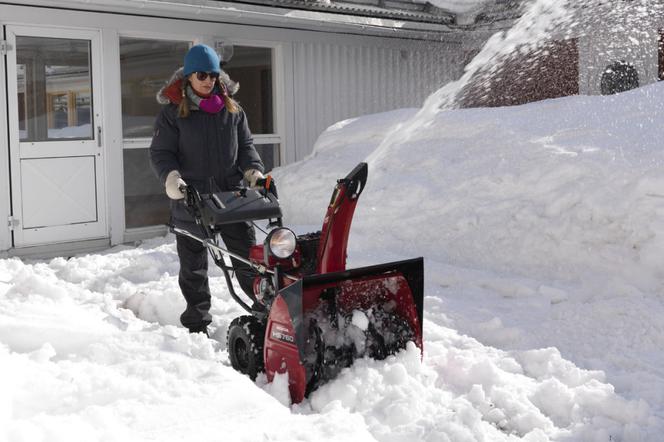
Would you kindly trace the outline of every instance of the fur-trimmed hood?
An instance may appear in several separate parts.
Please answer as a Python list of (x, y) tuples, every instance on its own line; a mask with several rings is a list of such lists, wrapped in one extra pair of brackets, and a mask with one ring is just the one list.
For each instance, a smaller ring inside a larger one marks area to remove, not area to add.
[[(179, 104), (182, 99), (182, 82), (184, 77), (183, 73), (183, 69), (182, 67), (174, 72), (167, 84), (160, 89), (157, 94), (156, 97), (157, 102), (163, 105), (171, 103), (175, 104)], [(240, 85), (229, 77), (229, 76), (225, 71), (221, 70), (219, 80), (226, 88), (230, 96), (234, 95), (238, 92)]]

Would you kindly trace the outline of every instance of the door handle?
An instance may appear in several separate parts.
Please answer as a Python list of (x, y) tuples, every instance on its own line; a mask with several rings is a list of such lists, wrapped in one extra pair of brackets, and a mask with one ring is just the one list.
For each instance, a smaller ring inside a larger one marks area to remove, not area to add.
[(102, 128), (103, 127), (99, 126), (97, 128), (97, 144), (100, 149), (102, 146)]

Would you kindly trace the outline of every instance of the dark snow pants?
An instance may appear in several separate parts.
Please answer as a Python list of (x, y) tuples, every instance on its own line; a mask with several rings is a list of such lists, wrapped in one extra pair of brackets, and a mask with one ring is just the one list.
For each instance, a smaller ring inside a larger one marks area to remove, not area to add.
[[(183, 326), (193, 333), (206, 331), (206, 327), (212, 321), (209, 312), (211, 304), (211, 298), (207, 273), (208, 269), (208, 251), (199, 241), (180, 235), (176, 235), (177, 250), (180, 262), (179, 283), (183, 295), (187, 304), (186, 310), (182, 313), (180, 320)], [(243, 222), (221, 226), (221, 236), (228, 250), (245, 258), (249, 256), (249, 248), (255, 244), (255, 232), (253, 226), (249, 223)], [(255, 273), (248, 265), (231, 257), (236, 277), (243, 291), (253, 298), (253, 281)]]

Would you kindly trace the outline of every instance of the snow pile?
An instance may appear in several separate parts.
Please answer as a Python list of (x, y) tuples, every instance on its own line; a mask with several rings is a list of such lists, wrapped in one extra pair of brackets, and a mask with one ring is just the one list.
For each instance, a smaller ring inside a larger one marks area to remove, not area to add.
[(427, 324), (427, 363), (420, 364), (419, 351), (412, 344), (405, 353), (384, 362), (365, 359), (356, 362), (353, 367), (312, 394), (310, 402), (313, 409), (322, 412), (339, 407), (356, 411), (364, 415), (369, 430), (378, 440), (395, 441), (472, 441), (481, 440), (504, 441), (521, 439), (531, 441), (564, 440), (605, 441), (611, 436), (618, 440), (635, 440), (648, 435), (643, 429), (649, 425), (650, 410), (644, 401), (627, 401), (616, 394), (611, 386), (606, 384), (601, 373), (580, 370), (561, 358), (557, 350), (548, 349), (510, 354), (484, 347), (478, 343), (447, 328)]
[[(305, 162), (276, 171), (288, 219), (294, 223), (312, 224), (321, 217), (329, 200), (331, 175), (344, 176), (359, 161), (369, 161), (369, 181), (357, 210), (351, 234), (349, 257), (351, 266), (425, 255), (429, 315), (433, 300), (444, 299), (446, 316), (442, 324), (451, 324), (487, 344), (516, 349), (554, 346), (583, 366), (608, 372), (608, 379), (631, 398), (648, 400), (660, 422), (664, 412), (664, 375), (657, 367), (664, 365), (661, 291), (664, 284), (664, 273), (659, 258), (664, 252), (664, 174), (664, 154), (659, 143), (664, 133), (654, 117), (664, 111), (664, 86), (657, 84), (613, 97), (572, 97), (510, 108), (444, 111), (422, 120), (416, 111), (404, 110), (372, 116), (363, 140), (359, 128), (366, 124), (360, 119), (337, 123), (321, 135), (315, 151)], [(605, 401), (582, 399), (585, 387), (550, 379), (531, 398), (556, 424), (569, 423), (579, 401), (600, 403)], [(405, 141), (395, 141), (404, 127), (418, 127)], [(537, 402), (550, 395), (560, 396), (561, 403), (545, 404)], [(351, 149), (331, 149), (329, 145), (353, 145)], [(564, 413), (565, 404), (577, 403)], [(628, 423), (626, 434), (636, 430)]]
[[(331, 177), (345, 175), (357, 162), (365, 160), (370, 164), (369, 181), (353, 225), (354, 235), (372, 235), (379, 249), (402, 255), (423, 254), (438, 261), (560, 280), (588, 280), (590, 275), (614, 278), (641, 289), (659, 289), (664, 273), (659, 258), (664, 247), (664, 223), (661, 216), (664, 205), (664, 152), (661, 148), (662, 129), (655, 117), (664, 111), (664, 88), (657, 84), (615, 97), (574, 97), (503, 109), (473, 109), (442, 112), (403, 143), (376, 143), (374, 129), (367, 130), (363, 149), (354, 129), (364, 124), (357, 120), (331, 127), (321, 137), (317, 149), (309, 160), (277, 172), (288, 220), (309, 225), (320, 219), (329, 198)], [(389, 137), (399, 132), (405, 111), (383, 114), (380, 129), (393, 125)], [(327, 146), (335, 143), (346, 146), (344, 131), (348, 129), (351, 147), (329, 151)], [(366, 156), (369, 145), (377, 150)]]
[[(157, 272), (178, 265), (173, 238), (154, 241), (142, 247), (65, 260), (55, 259), (48, 263), (26, 264), (14, 259), (0, 261), (0, 383), (0, 441), (54, 441), (223, 440), (254, 441), (266, 438), (273, 440), (291, 440), (301, 431), (311, 440), (372, 440), (359, 416), (341, 411), (305, 416), (293, 413), (275, 398), (229, 367), (223, 342), (227, 323), (239, 313), (227, 291), (220, 289), (221, 276), (213, 276), (213, 284), (222, 297), (214, 299), (213, 308), (220, 342), (188, 333), (183, 328), (165, 324), (185, 307), (183, 300), (173, 303), (156, 295), (144, 297), (142, 309), (150, 316), (156, 311), (169, 311), (156, 322), (145, 321), (123, 306), (127, 300), (142, 290), (150, 294), (177, 290), (177, 277), (164, 273), (149, 284), (150, 275), (140, 276), (136, 270), (154, 265)], [(273, 383), (266, 390), (278, 391)]]
[[(615, 99), (587, 98), (554, 100), (544, 104), (501, 110), (497, 112), (472, 110), (438, 114), (436, 121), (407, 143), (389, 145), (374, 153), (372, 213), (400, 233), (398, 243), (412, 244), (433, 218), (439, 224), (437, 246), (430, 245), (426, 253), (457, 263), (480, 265), (485, 268), (565, 279), (578, 278), (589, 272), (620, 276), (641, 288), (656, 288), (661, 282), (662, 270), (658, 257), (664, 244), (661, 220), (664, 154), (659, 143), (659, 124), (651, 117), (664, 110), (664, 89), (656, 85)], [(419, 184), (415, 188), (400, 185), (393, 174), (395, 162), (404, 160), (406, 151), (408, 160), (402, 180)], [(409, 198), (418, 200), (417, 209), (406, 217), (398, 215), (397, 203)]]
[[(331, 188), (337, 180), (350, 172), (357, 163), (368, 156), (385, 138), (385, 134), (393, 130), (399, 123), (412, 117), (417, 109), (401, 109), (395, 111), (342, 121), (331, 126), (319, 136), (312, 154), (305, 160), (275, 170), (272, 174), (278, 178), (278, 189), (297, 189), (297, 196), (291, 195), (287, 198), (282, 197), (281, 201), (287, 220), (295, 221), (301, 225), (311, 225), (313, 229), (320, 229), (331, 193)], [(321, 160), (328, 162), (321, 168)], [(307, 204), (300, 204), (305, 200)]]
[[(289, 406), (286, 376), (279, 376), (270, 384), (261, 376), (255, 384), (229, 367), (224, 343), (226, 326), (238, 313), (217, 271), (212, 278), (213, 288), (214, 341), (168, 324), (184, 307), (182, 300), (171, 302), (169, 293), (177, 289), (177, 277), (167, 271), (178, 263), (172, 236), (133, 248), (118, 248), (107, 253), (27, 265), (15, 259), (0, 261), (0, 346), (0, 381), (4, 391), (0, 405), (0, 441), (90, 441), (210, 439), (257, 440), (465, 441), (486, 440), (607, 440), (607, 435), (623, 441), (647, 440), (659, 427), (645, 401), (627, 400), (616, 394), (601, 372), (585, 371), (562, 359), (556, 349), (506, 352), (490, 348), (445, 326), (448, 321), (440, 298), (428, 298), (425, 327), (426, 353), (423, 364), (418, 350), (411, 343), (407, 350), (384, 361), (360, 360), (301, 404)], [(128, 310), (128, 301), (145, 292), (138, 309)], [(141, 275), (138, 269), (150, 267), (161, 276), (149, 281), (152, 274)], [(363, 318), (358, 313), (354, 319), (361, 328)]]

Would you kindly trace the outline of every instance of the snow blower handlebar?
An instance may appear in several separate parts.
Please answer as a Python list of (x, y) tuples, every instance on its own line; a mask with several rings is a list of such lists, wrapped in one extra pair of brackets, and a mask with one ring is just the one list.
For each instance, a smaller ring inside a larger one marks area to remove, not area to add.
[[(213, 206), (219, 206), (219, 213), (223, 213), (225, 208), (229, 212), (240, 212), (237, 216), (226, 216), (224, 221), (219, 224), (233, 222), (239, 220), (245, 221), (259, 219), (269, 219), (271, 224), (281, 225), (281, 214), (276, 197), (276, 187), (273, 194), (268, 195), (269, 185), (260, 193), (266, 201), (267, 209), (260, 210), (252, 207), (251, 202), (255, 202), (257, 198), (252, 199), (249, 203), (244, 203), (241, 199), (249, 199), (247, 187), (235, 192), (227, 192), (219, 195), (233, 194), (233, 197), (223, 200), (219, 196), (212, 194), (202, 197), (195, 187), (184, 184), (179, 186), (180, 191), (185, 195), (184, 204), (188, 211), (202, 231), (203, 238), (184, 229), (171, 225), (171, 231), (198, 241), (211, 251), (227, 255), (250, 266), (260, 274), (274, 274), (274, 272), (263, 265), (259, 265), (246, 258), (219, 246), (215, 238), (214, 226), (210, 224), (215, 220), (215, 214), (209, 214), (210, 211), (206, 204), (207, 199), (214, 201)], [(213, 253), (213, 258), (218, 259), (217, 255)], [(277, 221), (272, 221), (273, 217)]]
[[(208, 250), (215, 263), (223, 272), (230, 295), (243, 309), (254, 315), (266, 313), (255, 309), (247, 303), (235, 292), (229, 272), (235, 269), (227, 265), (224, 259), (224, 254), (245, 264), (261, 275), (269, 275), (272, 279), (278, 273), (266, 266), (252, 261), (220, 246), (220, 225), (263, 219), (268, 219), (271, 225), (281, 226), (282, 215), (276, 195), (276, 188), (269, 182), (260, 190), (243, 188), (235, 191), (202, 194), (193, 186), (184, 184), (178, 187), (186, 197), (182, 202), (200, 230), (200, 236), (174, 225), (169, 226), (172, 232), (198, 241)], [(246, 294), (256, 307), (257, 299), (250, 294)], [(285, 274), (281, 275), (285, 277), (295, 278)]]
[(202, 238), (183, 229), (177, 227), (171, 226), (171, 232), (181, 235), (186, 236), (199, 242), (207, 248), (223, 254), (225, 254), (239, 261), (249, 265), (260, 274), (273, 274), (275, 272), (261, 265), (257, 265), (249, 260), (241, 256), (219, 246), (211, 239)]

